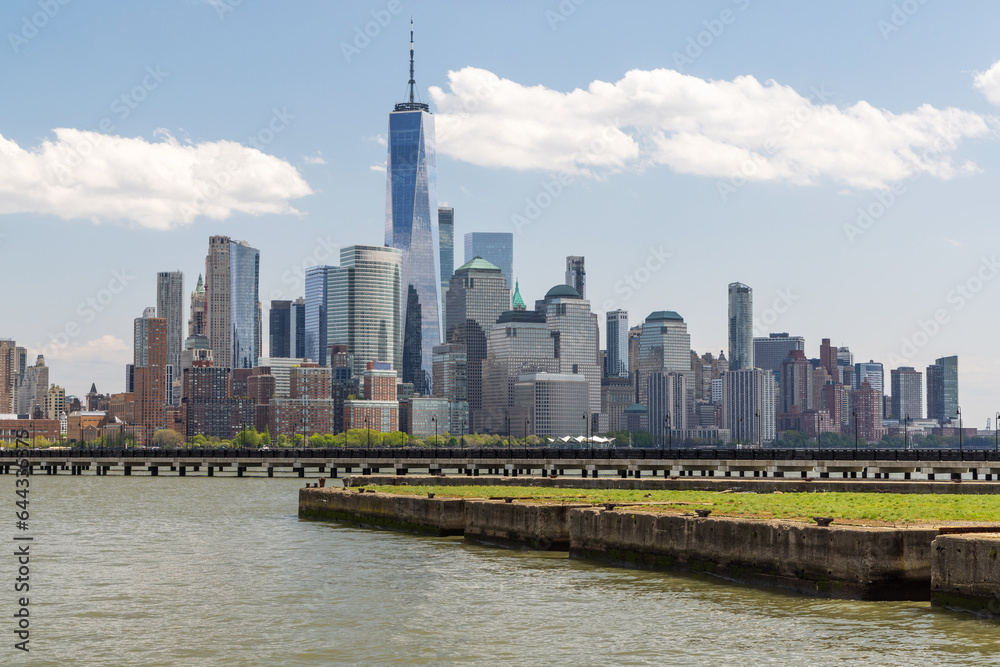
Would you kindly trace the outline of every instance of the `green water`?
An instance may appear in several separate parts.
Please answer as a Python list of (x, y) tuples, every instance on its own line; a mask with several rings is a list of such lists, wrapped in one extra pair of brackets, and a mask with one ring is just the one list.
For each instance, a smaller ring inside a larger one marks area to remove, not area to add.
[[(873, 603), (821, 600), (739, 586), (708, 578), (615, 569), (551, 554), (500, 550), (466, 544), (459, 538), (427, 538), (296, 519), (298, 479), (67, 477), (34, 476), (31, 481), (31, 533), (30, 654), (14, 650), (15, 564), (12, 554), (0, 561), (0, 665), (327, 665), (336, 664), (645, 665), (989, 665), (1000, 661), (1000, 624), (929, 607), (927, 603)], [(13, 546), (14, 477), (0, 477), (0, 501), (9, 507), (0, 540)]]

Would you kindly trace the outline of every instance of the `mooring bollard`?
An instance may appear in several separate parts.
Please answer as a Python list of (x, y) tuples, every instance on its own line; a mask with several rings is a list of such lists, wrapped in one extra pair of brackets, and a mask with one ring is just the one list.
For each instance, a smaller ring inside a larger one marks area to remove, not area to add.
[(325, 484), (326, 478), (322, 477), (320, 477), (318, 481), (318, 488), (324, 488)]
[(703, 518), (707, 517), (711, 514), (712, 510), (708, 509), (696, 509), (695, 512), (697, 516)]
[(831, 517), (812, 517), (815, 522), (821, 527), (828, 527), (835, 520)]

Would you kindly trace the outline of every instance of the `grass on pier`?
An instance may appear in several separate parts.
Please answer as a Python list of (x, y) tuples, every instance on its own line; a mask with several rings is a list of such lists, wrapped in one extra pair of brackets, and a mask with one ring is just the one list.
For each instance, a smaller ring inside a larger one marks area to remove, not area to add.
[(814, 516), (828, 516), (845, 523), (877, 525), (924, 524), (975, 522), (1000, 522), (1000, 496), (984, 495), (930, 494), (850, 493), (840, 492), (772, 493), (654, 490), (592, 490), (588, 489), (497, 486), (377, 486), (377, 491), (407, 495), (424, 495), (430, 491), (440, 497), (491, 498), (507, 496), (541, 502), (594, 503), (678, 503), (652, 505), (645, 510), (684, 513), (699, 509), (712, 509), (712, 515), (766, 519), (810, 520)]

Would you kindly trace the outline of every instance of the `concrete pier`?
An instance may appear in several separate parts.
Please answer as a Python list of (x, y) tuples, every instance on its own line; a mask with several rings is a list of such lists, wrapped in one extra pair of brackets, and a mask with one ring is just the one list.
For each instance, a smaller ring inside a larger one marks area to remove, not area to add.
[(933, 605), (972, 612), (988, 618), (1000, 618), (1000, 527), (996, 533), (943, 534), (934, 539), (932, 557), (931, 590), (931, 601)]

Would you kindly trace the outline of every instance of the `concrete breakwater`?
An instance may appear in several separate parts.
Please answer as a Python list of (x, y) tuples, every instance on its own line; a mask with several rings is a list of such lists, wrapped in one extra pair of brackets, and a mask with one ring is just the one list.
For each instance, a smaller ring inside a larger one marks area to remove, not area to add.
[[(619, 566), (705, 573), (739, 582), (788, 589), (814, 596), (872, 600), (932, 600), (937, 604), (974, 611), (991, 610), (1000, 589), (1000, 570), (996, 555), (1000, 538), (975, 535), (940, 535), (937, 528), (899, 528), (844, 526), (823, 527), (797, 522), (718, 517), (698, 517), (655, 511), (642, 505), (607, 506), (413, 496), (334, 488), (306, 488), (300, 490), (300, 516), (439, 535), (463, 535), (468, 539), (489, 544), (568, 551), (571, 557), (591, 559)], [(974, 542), (978, 551), (970, 551), (963, 540)]]
[(788, 493), (831, 492), (924, 494), (1000, 495), (1000, 483), (980, 481), (866, 480), (691, 477), (665, 478), (612, 478), (580, 479), (567, 477), (517, 476), (483, 476), (472, 478), (461, 476), (429, 475), (354, 475), (344, 479), (345, 486), (375, 485), (423, 486), (512, 486), (546, 488), (571, 488), (593, 490), (652, 490), (719, 491), (725, 490), (770, 493), (777, 491)]

